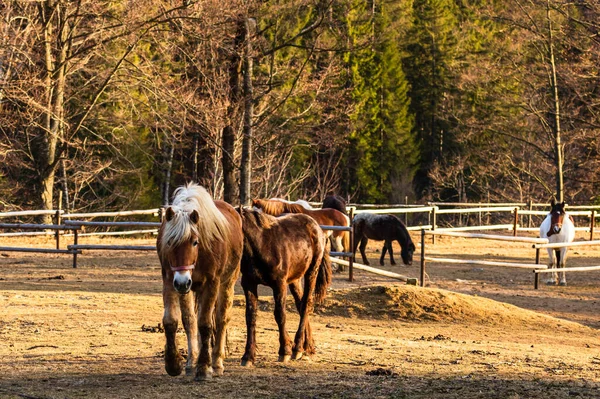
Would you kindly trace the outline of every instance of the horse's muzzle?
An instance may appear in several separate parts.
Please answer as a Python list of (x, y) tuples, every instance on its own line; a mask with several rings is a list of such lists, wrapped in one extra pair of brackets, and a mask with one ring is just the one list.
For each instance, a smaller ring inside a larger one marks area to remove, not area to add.
[(192, 280), (189, 273), (182, 273), (176, 272), (173, 279), (173, 286), (176, 291), (180, 294), (186, 294), (190, 291), (192, 284)]

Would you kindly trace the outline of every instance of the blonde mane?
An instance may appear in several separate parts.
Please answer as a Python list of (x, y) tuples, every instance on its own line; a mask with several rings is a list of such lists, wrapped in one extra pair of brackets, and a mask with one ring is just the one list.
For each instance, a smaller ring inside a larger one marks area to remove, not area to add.
[(266, 213), (273, 216), (279, 216), (284, 213), (307, 213), (308, 209), (299, 204), (293, 203), (288, 202), (284, 200), (274, 199), (252, 199), (253, 206), (262, 209)]
[[(174, 193), (171, 208), (175, 214), (171, 220), (165, 222), (161, 244), (163, 252), (170, 247), (174, 247), (189, 239), (193, 235), (197, 236), (199, 248), (205, 250), (210, 250), (213, 241), (225, 241), (229, 228), (228, 221), (216, 206), (212, 198), (205, 188), (194, 183), (187, 183), (189, 184), (177, 188)], [(194, 210), (198, 212), (199, 216), (199, 221), (195, 225), (190, 219), (190, 215)]]

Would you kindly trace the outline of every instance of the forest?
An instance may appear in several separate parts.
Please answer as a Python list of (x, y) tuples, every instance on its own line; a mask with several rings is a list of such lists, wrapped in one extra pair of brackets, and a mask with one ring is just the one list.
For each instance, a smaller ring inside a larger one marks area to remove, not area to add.
[(206, 187), (214, 196), (237, 205), (255, 197), (319, 200), (332, 191), (352, 202), (381, 203), (548, 201), (554, 197), (572, 204), (599, 203), (600, 123), (600, 3), (595, 0), (293, 0), (278, 1), (236, 0), (168, 1), (126, 0), (2, 0), (0, 7), (0, 210), (26, 209), (107, 210), (153, 207), (168, 203), (173, 188), (193, 179)]

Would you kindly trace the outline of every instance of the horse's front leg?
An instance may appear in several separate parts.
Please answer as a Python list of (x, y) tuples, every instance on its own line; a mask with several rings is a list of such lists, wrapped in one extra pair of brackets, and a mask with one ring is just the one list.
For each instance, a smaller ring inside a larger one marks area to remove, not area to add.
[(256, 327), (257, 305), (258, 300), (257, 283), (248, 281), (242, 277), (242, 285), (245, 295), (246, 309), (245, 313), (247, 332), (247, 337), (245, 351), (242, 359), (241, 366), (250, 367), (255, 363), (256, 347)]
[(213, 354), (212, 365), (215, 377), (223, 374), (224, 370), (224, 363), (226, 347), (226, 341), (227, 327), (230, 320), (230, 311), (233, 303), (235, 278), (230, 281), (222, 285), (220, 289), (217, 301), (216, 314), (216, 328), (215, 345), (213, 348)]
[[(555, 267), (554, 250), (550, 248), (547, 249), (548, 252), (549, 260), (547, 265), (549, 269), (554, 269)], [(555, 271), (551, 272), (553, 273), (549, 273), (550, 277), (546, 280), (546, 284), (549, 285), (555, 285), (557, 282), (557, 275)]]
[[(289, 287), (294, 299), (298, 314), (302, 313), (302, 306), (303, 290), (299, 280), (294, 281), (296, 282), (290, 283)], [(307, 319), (304, 337), (304, 341), (303, 350), (306, 355), (312, 355), (315, 353), (314, 340), (312, 336), (312, 332), (310, 324)]]
[(273, 287), (274, 303), (274, 315), (278, 325), (279, 335), (279, 344), (280, 344), (278, 353), (279, 355), (278, 361), (282, 362), (286, 362), (290, 360), (292, 353), (292, 348), (291, 341), (288, 335), (285, 327), (286, 321), (286, 312), (285, 308), (286, 304), (287, 284), (277, 281)]
[(211, 340), (213, 332), (213, 315), (218, 289), (218, 283), (214, 281), (206, 281), (199, 293), (199, 303), (198, 326), (200, 345), (200, 350), (196, 370), (196, 380), (203, 380), (212, 378), (213, 372), (211, 364)]
[(188, 346), (188, 354), (185, 369), (186, 375), (192, 375), (195, 366), (197, 361), (199, 349), (197, 317), (196, 312), (196, 300), (195, 298), (196, 294), (192, 291), (191, 291), (184, 295), (180, 295), (179, 300), (182, 321), (186, 334)]
[(163, 301), (164, 305), (163, 324), (165, 332), (166, 343), (164, 353), (165, 365), (165, 369), (170, 376), (177, 376), (181, 374), (183, 370), (183, 358), (178, 350), (176, 340), (176, 334), (178, 326), (178, 321), (181, 315), (179, 303), (179, 295), (173, 288), (171, 283), (165, 281), (163, 284)]
[[(562, 248), (560, 251), (560, 256), (557, 255), (557, 269), (565, 268), (566, 266), (566, 259), (568, 248)], [(559, 285), (563, 286), (567, 286), (566, 277), (566, 273), (564, 272), (560, 272), (559, 275), (560, 279), (559, 281)]]

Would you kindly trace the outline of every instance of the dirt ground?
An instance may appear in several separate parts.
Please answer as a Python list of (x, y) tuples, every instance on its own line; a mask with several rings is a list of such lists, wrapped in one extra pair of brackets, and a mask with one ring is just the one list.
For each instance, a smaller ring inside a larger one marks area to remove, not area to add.
[[(568, 287), (540, 285), (540, 290), (533, 290), (533, 273), (528, 270), (455, 264), (429, 264), (425, 288), (409, 286), (397, 281), (355, 270), (355, 281), (349, 284), (347, 272), (335, 274), (330, 294), (311, 319), (318, 351), (310, 360), (277, 363), (277, 332), (269, 289), (262, 290), (257, 337), (259, 346), (256, 366), (250, 370), (239, 366), (245, 343), (244, 300), (238, 287), (229, 334), (229, 355), (224, 376), (207, 382), (195, 382), (191, 376), (169, 377), (164, 370), (162, 355), (164, 335), (158, 326), (162, 319), (161, 276), (155, 253), (85, 251), (79, 258), (79, 268), (72, 269), (70, 256), (0, 252), (0, 398), (188, 398), (510, 398), (600, 398), (600, 271), (568, 274)], [(427, 240), (427, 255), (470, 259), (509, 260), (532, 263), (536, 254), (530, 245), (455, 238), (436, 239), (435, 246)], [(600, 265), (600, 248), (582, 247), (571, 250), (568, 265)], [(0, 238), (0, 246), (53, 246), (47, 238)], [(417, 249), (413, 266), (389, 266), (389, 258), (384, 269), (418, 278), (420, 241), (414, 236)], [(371, 266), (378, 266), (380, 243), (369, 243)], [(288, 330), (293, 335), (298, 321), (289, 299)], [(122, 242), (118, 239), (85, 238), (80, 243)], [(154, 243), (151, 238), (126, 241), (146, 245)], [(178, 341), (185, 347), (185, 334), (180, 331)]]

